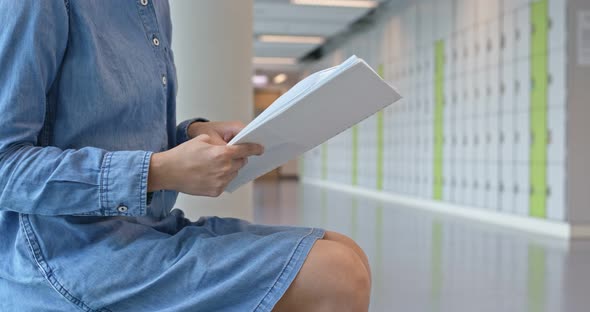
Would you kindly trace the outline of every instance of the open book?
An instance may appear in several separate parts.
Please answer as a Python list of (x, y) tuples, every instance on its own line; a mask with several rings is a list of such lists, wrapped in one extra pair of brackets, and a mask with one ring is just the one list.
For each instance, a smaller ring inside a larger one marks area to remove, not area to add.
[(232, 139), (228, 144), (257, 143), (266, 147), (263, 155), (250, 157), (247, 165), (239, 171), (238, 175), (225, 190), (231, 193), (241, 186), (310, 150), (400, 99), (399, 93), (381, 79), (377, 73), (362, 59), (352, 56), (342, 64), (313, 74), (300, 82), (279, 98)]

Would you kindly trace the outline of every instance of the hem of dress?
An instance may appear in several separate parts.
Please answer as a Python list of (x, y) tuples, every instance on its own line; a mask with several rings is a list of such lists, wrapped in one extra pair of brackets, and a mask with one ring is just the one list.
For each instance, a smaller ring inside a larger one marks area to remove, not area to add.
[(310, 232), (302, 238), (300, 239), (289, 260), (279, 275), (279, 276), (273, 285), (254, 310), (256, 312), (271, 312), (274, 307), (290, 286), (301, 269), (303, 264), (316, 241), (323, 238), (326, 230), (316, 228), (312, 228)]

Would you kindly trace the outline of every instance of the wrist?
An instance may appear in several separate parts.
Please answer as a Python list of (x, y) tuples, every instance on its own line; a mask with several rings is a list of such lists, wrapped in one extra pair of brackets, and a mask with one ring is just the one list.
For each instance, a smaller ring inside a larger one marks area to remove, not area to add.
[(190, 124), (187, 129), (187, 135), (189, 139), (192, 139), (196, 137), (200, 134), (200, 126), (202, 126), (202, 124), (208, 122), (208, 120), (200, 118)]
[(171, 189), (169, 183), (167, 183), (167, 173), (165, 157), (164, 153), (154, 153), (151, 157), (149, 168), (148, 179), (148, 192), (154, 192), (162, 190), (166, 190)]

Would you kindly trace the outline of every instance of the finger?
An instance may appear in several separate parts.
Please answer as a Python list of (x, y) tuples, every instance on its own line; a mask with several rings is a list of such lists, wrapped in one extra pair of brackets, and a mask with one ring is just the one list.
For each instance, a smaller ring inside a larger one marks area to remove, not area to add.
[(210, 136), (210, 143), (214, 145), (219, 145), (223, 146), (227, 144), (227, 142), (217, 133), (211, 133)]
[(245, 166), (247, 162), (247, 158), (239, 158), (241, 159), (236, 159), (232, 160), (232, 167), (230, 170), (232, 173), (240, 170), (241, 169)]
[(225, 128), (223, 130), (224, 134), (223, 135), (223, 139), (227, 142), (231, 141), (245, 126), (243, 123), (236, 121), (237, 122), (232, 122), (227, 124)]
[(255, 155), (262, 155), (264, 151), (264, 147), (262, 145), (251, 143), (243, 143), (245, 144), (240, 144), (236, 145), (228, 146), (231, 150), (233, 154), (233, 159), (242, 158), (244, 158)]

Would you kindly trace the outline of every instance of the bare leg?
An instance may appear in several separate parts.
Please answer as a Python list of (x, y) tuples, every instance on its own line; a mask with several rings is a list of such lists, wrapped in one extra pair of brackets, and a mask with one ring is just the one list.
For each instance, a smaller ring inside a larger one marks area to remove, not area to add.
[(342, 234), (335, 232), (330, 231), (326, 231), (324, 238), (326, 240), (338, 242), (343, 244), (354, 250), (360, 258), (364, 265), (371, 278), (371, 271), (368, 258), (364, 252), (361, 248), (355, 241), (348, 237)]
[(316, 312), (346, 311), (355, 312), (364, 312), (368, 311), (371, 284), (367, 266), (354, 248), (350, 247), (346, 244), (329, 238), (342, 239), (339, 235), (327, 235), (326, 239), (317, 241), (308, 256), (302, 268), (294, 281), (272, 311), (279, 312), (304, 311)]

